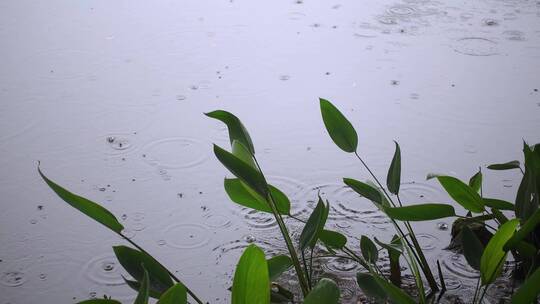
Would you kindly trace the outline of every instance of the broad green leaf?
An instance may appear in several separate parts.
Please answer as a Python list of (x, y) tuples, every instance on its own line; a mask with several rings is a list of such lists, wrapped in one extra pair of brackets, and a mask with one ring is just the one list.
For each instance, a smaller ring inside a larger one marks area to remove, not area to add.
[(181, 283), (177, 283), (166, 291), (162, 295), (157, 303), (158, 304), (186, 304), (187, 302), (187, 291), (186, 287), (182, 284)]
[(332, 249), (341, 249), (345, 246), (347, 242), (347, 238), (342, 234), (341, 233), (329, 230), (322, 230), (319, 235), (319, 239), (328, 247)]
[(488, 166), (487, 168), (493, 170), (500, 170), (519, 169), (520, 167), (520, 162), (517, 160), (513, 160), (515, 161), (510, 161), (505, 163), (493, 164)]
[[(252, 190), (239, 179), (224, 179), (224, 187), (230, 199), (234, 202), (240, 205), (254, 209), (259, 211), (272, 213), (272, 211), (266, 200), (256, 192)], [(271, 185), (268, 185), (278, 211), (282, 214), (289, 214), (290, 210), (290, 202), (287, 196), (277, 188)]]
[(395, 141), (395, 152), (388, 172), (387, 179), (387, 184), (388, 190), (392, 193), (397, 195), (399, 191), (400, 186), (401, 168), (401, 154), (399, 144)]
[(340, 291), (337, 285), (333, 280), (326, 278), (322, 278), (317, 284), (309, 293), (304, 300), (304, 304), (338, 304), (340, 296)]
[(483, 179), (481, 170), (479, 170), (476, 174), (471, 177), (469, 181), (469, 185), (475, 192), (479, 192), (481, 188), (482, 184), (482, 179)]
[(400, 207), (384, 207), (384, 211), (389, 217), (395, 220), (406, 221), (423, 221), (432, 220), (454, 216), (455, 216), (455, 211), (452, 205), (442, 204), (429, 203), (423, 204), (412, 205)]
[(357, 133), (352, 125), (342, 113), (330, 102), (324, 99), (320, 98), (320, 105), (323, 121), (330, 136), (337, 146), (346, 152), (352, 153), (356, 151), (358, 143)]
[[(145, 270), (149, 273), (149, 282), (150, 290), (154, 291), (160, 295), (174, 285), (173, 282), (167, 270), (162, 266), (152, 257), (143, 252), (131, 248), (126, 246), (114, 246), (113, 249), (116, 256), (122, 266), (133, 278), (139, 282), (141, 282), (143, 278)], [(144, 264), (145, 269), (143, 269), (142, 264)]]
[(86, 300), (76, 303), (79, 304), (122, 304), (119, 301), (111, 299), (88, 299), (90, 300)]
[(365, 260), (371, 263), (375, 263), (378, 259), (378, 250), (373, 241), (367, 237), (363, 235), (361, 236), (360, 245), (361, 253)]
[(483, 201), (486, 206), (500, 210), (514, 210), (514, 205), (511, 203), (503, 200), (490, 198), (483, 198)]
[(270, 282), (267, 262), (263, 250), (252, 244), (245, 249), (236, 267), (233, 282), (231, 304), (251, 304), (255, 303), (266, 304), (270, 304)]
[(244, 126), (241, 122), (236, 116), (229, 112), (221, 110), (216, 110), (216, 111), (205, 113), (206, 116), (217, 119), (223, 122), (227, 125), (231, 144), (232, 145), (235, 139), (240, 142), (253, 154), (255, 154), (254, 146), (248, 132)]
[(318, 240), (320, 232), (322, 231), (326, 222), (328, 215), (329, 208), (323, 201), (320, 197), (318, 203), (308, 219), (301, 233), (299, 243), (301, 251), (308, 247), (313, 248)]
[(540, 223), (540, 209), (537, 209), (536, 211), (521, 227), (505, 245), (504, 248), (506, 250), (513, 248), (521, 241), (525, 239)]
[(96, 203), (68, 191), (46, 177), (42, 172), (38, 165), (38, 171), (40, 175), (50, 188), (62, 199), (67, 203), (91, 218), (107, 227), (116, 233), (120, 233), (124, 228), (118, 221), (114, 215), (106, 209)]
[(516, 304), (535, 303), (536, 298), (540, 293), (540, 268), (537, 268), (532, 275), (531, 274), (515, 293), (512, 297), (512, 304)]
[(273, 281), (277, 279), (281, 274), (289, 269), (293, 265), (292, 260), (289, 256), (283, 255), (279, 255), (271, 258), (267, 260), (269, 276), (270, 280)]
[(483, 251), (484, 251), (484, 246), (477, 237), (470, 229), (468, 226), (464, 226), (461, 231), (461, 237), (462, 243), (463, 253), (469, 265), (476, 270), (480, 270), (480, 263)]
[(232, 141), (232, 154), (256, 170), (259, 171), (251, 153), (246, 146), (237, 140)]
[(344, 178), (343, 180), (346, 185), (359, 194), (364, 197), (375, 203), (378, 207), (383, 204), (381, 193), (374, 187), (362, 182), (349, 178)]
[(385, 292), (387, 296), (393, 303), (400, 304), (415, 304), (416, 302), (408, 295), (402, 290), (391, 283), (382, 278), (375, 274), (373, 277), (377, 283)]
[(480, 268), (482, 285), (486, 285), (492, 283), (497, 278), (500, 273), (507, 254), (503, 249), (504, 246), (514, 233), (519, 222), (519, 219), (513, 219), (500, 226), (497, 231), (490, 240), (485, 248), (480, 261)]
[(216, 145), (214, 145), (214, 152), (219, 161), (232, 173), (250, 187), (263, 197), (267, 197), (268, 191), (266, 182), (263, 175), (258, 171), (231, 153), (223, 149)]
[(387, 296), (386, 291), (378, 284), (371, 274), (365, 273), (357, 273), (356, 278), (357, 278), (357, 282), (360, 288), (361, 288), (365, 295), (376, 300), (377, 303), (386, 301)]
[(143, 278), (142, 280), (140, 289), (138, 294), (134, 302), (134, 304), (148, 304), (149, 294), (149, 276), (147, 270), (145, 269), (143, 264), (141, 264), (141, 266), (143, 270)]
[(458, 203), (466, 209), (473, 212), (479, 213), (485, 210), (483, 201), (476, 191), (472, 188), (458, 179), (450, 176), (437, 176), (437, 178), (440, 183), (449, 195)]

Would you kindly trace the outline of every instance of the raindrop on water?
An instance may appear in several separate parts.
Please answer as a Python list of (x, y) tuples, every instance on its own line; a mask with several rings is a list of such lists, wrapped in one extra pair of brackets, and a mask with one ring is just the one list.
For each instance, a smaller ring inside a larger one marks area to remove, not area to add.
[(443, 222), (439, 222), (438, 224), (437, 222), (437, 229), (444, 231), (448, 230), (448, 224)]

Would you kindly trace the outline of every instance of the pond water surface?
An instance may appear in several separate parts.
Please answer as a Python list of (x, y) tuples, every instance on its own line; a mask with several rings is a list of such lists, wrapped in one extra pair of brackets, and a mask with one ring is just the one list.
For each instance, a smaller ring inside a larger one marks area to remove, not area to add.
[[(43, 303), (69, 303), (105, 294), (130, 302), (136, 295), (122, 282), (123, 271), (115, 259), (110, 246), (124, 243), (113, 234), (59, 200), (40, 179), (36, 170), (38, 159), (47, 176), (75, 192), (101, 203), (121, 219), (128, 235), (158, 257), (204, 299), (212, 303), (227, 303), (234, 266), (244, 247), (255, 242), (270, 255), (286, 251), (273, 218), (231, 204), (223, 189), (223, 178), (228, 174), (212, 155), (212, 143), (228, 146), (226, 127), (201, 113), (221, 108), (237, 114), (251, 132), (259, 160), (270, 181), (290, 197), (294, 214), (306, 219), (315, 201), (318, 188), (332, 206), (328, 227), (347, 233), (351, 247), (357, 249), (361, 234), (388, 240), (394, 232), (388, 222), (371, 204), (343, 186), (341, 177), (369, 178), (359, 162), (336, 147), (326, 133), (319, 113), (318, 96), (331, 100), (351, 119), (359, 134), (359, 151), (383, 181), (394, 150), (393, 139), (401, 143), (403, 164), (402, 199), (408, 203), (450, 201), (435, 181), (424, 181), (428, 172), (443, 172), (467, 179), (482, 165), (520, 158), (522, 138), (532, 143), (540, 142), (540, 2), (528, 0), (433, 1), (429, 0), (327, 1), (29, 1), (5, 0), (0, 2), (0, 67), (0, 196), (0, 304)], [(414, 225), (431, 262), (439, 259), (447, 273), (448, 297), (471, 295), (477, 277), (460, 256), (442, 249), (448, 244), (450, 219)], [(358, 266), (336, 258), (322, 265), (320, 273), (339, 278), (344, 290), (342, 303), (355, 303), (361, 296), (354, 279)], [(485, 172), (484, 194), (513, 201), (519, 172)], [(301, 226), (288, 222), (296, 237)]]

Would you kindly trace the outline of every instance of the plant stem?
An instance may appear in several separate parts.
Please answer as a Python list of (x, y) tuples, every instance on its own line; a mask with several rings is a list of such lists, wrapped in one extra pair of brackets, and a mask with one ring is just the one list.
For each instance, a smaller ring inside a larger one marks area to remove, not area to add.
[(172, 278), (172, 279), (178, 283), (182, 283), (186, 289), (187, 293), (199, 304), (203, 304), (203, 302), (187, 287), (184, 283), (180, 281), (178, 277), (174, 274), (156, 259), (151, 255), (143, 248), (120, 232), (118, 232), (118, 235), (142, 252), (151, 257), (162, 267), (165, 269)]

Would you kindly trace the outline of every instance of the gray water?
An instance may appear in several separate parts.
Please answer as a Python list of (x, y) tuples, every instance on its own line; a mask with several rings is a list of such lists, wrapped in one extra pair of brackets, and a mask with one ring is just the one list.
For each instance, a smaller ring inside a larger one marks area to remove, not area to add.
[[(438, 1), (423, 0), (317, 1), (34, 1), (6, 0), (0, 1), (0, 169), (1, 205), (0, 226), (0, 303), (68, 303), (105, 294), (130, 302), (135, 294), (121, 281), (124, 273), (115, 259), (110, 246), (124, 243), (110, 232), (65, 204), (39, 179), (36, 169), (38, 159), (49, 177), (73, 191), (101, 203), (121, 219), (127, 234), (170, 267), (201, 297), (213, 303), (227, 303), (234, 266), (243, 248), (253, 241), (270, 255), (286, 251), (272, 217), (243, 209), (229, 201), (222, 186), (226, 171), (213, 157), (211, 143), (228, 146), (226, 127), (201, 113), (221, 108), (239, 115), (252, 135), (260, 162), (270, 181), (290, 197), (295, 215), (306, 219), (315, 201), (318, 188), (332, 206), (328, 227), (346, 232), (352, 248), (357, 248), (361, 234), (388, 240), (394, 232), (386, 219), (369, 203), (342, 186), (341, 177), (369, 178), (356, 159), (338, 149), (326, 134), (318, 109), (318, 96), (331, 100), (351, 119), (359, 134), (359, 152), (383, 181), (394, 150), (392, 139), (400, 142), (403, 160), (402, 197), (407, 203), (451, 202), (435, 181), (424, 181), (428, 172), (441, 172), (467, 179), (482, 165), (520, 158), (522, 138), (532, 143), (540, 142), (540, 2), (520, 0)], [(443, 250), (449, 240), (448, 219), (414, 225), (430, 261), (440, 260), (447, 273), (448, 296), (472, 294), (477, 276), (459, 255)], [(320, 272), (339, 278), (344, 291), (342, 303), (353, 303), (361, 296), (353, 277), (360, 268), (341, 260), (329, 260)], [(517, 172), (485, 172), (484, 194), (513, 201), (519, 176)], [(302, 227), (288, 222), (296, 236)]]

